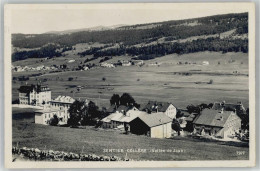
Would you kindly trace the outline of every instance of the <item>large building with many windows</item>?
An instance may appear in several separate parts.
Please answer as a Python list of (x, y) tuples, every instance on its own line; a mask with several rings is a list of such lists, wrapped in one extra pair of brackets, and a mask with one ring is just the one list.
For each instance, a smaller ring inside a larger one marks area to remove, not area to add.
[(70, 107), (70, 105), (76, 100), (69, 96), (63, 96), (59, 95), (58, 97), (50, 101), (49, 102), (51, 108), (56, 109), (62, 109), (62, 108), (66, 110), (67, 111)]
[(59, 124), (67, 124), (68, 118), (69, 120), (69, 114), (65, 112), (65, 110), (61, 109), (63, 110), (55, 109), (48, 108), (46, 109), (39, 110), (35, 112), (35, 123), (37, 124), (41, 124), (46, 125), (50, 124), (50, 120), (55, 117), (53, 116), (56, 115), (59, 121)]
[(19, 90), (18, 88), (19, 94), (19, 103), (22, 104), (29, 105), (42, 106), (48, 103), (51, 99), (51, 91), (47, 85), (38, 85), (40, 84), (35, 85), (31, 84), (33, 85), (26, 85), (20, 86)]

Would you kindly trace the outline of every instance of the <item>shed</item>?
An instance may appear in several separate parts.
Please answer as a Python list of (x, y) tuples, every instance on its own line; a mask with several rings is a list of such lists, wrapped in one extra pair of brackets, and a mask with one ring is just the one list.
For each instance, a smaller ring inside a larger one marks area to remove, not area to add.
[(165, 115), (164, 113), (160, 112), (158, 113), (146, 114), (142, 114), (140, 115), (135, 119), (130, 122), (130, 132), (140, 135), (146, 135), (152, 138), (170, 138), (172, 133), (172, 127), (171, 129), (172, 119)]

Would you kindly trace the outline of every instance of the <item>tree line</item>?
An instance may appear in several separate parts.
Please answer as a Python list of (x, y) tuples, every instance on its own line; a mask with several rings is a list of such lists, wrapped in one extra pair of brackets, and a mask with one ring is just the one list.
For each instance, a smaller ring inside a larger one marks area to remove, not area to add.
[(147, 60), (166, 55), (175, 53), (180, 55), (183, 54), (199, 52), (206, 51), (212, 51), (225, 53), (230, 52), (240, 52), (247, 53), (248, 51), (248, 39), (230, 39), (226, 38), (221, 40), (218, 36), (217, 38), (198, 39), (190, 42), (189, 41), (182, 43), (177, 42), (173, 43), (159, 43), (147, 46), (139, 47), (134, 46), (130, 47), (129, 47), (122, 45), (118, 48), (112, 48), (105, 50), (101, 50), (94, 53), (94, 57), (113, 56), (127, 55), (126, 54), (133, 56), (138, 56), (137, 59)]
[[(132, 45), (148, 41), (152, 39), (158, 39), (164, 37), (171, 37), (175, 40), (179, 39), (183, 39), (194, 36), (217, 34), (233, 29), (237, 29), (240, 34), (248, 32), (248, 13), (243, 13), (230, 15), (232, 14), (213, 16), (207, 17), (194, 19), (175, 21), (170, 21), (155, 23), (155, 27), (150, 28), (138, 29), (138, 26), (130, 26), (131, 28), (130, 30), (128, 26), (112, 30), (94, 31), (84, 31), (68, 34), (61, 35), (57, 34), (48, 34), (30, 35), (16, 34), (12, 35), (12, 43), (14, 47), (27, 48), (32, 48), (41, 47), (49, 43), (53, 43), (62, 45), (67, 46), (72, 46), (79, 43), (86, 43), (97, 42), (106, 44), (113, 43), (122, 43), (125, 45)], [(186, 25), (183, 23), (191, 23), (197, 21), (199, 24), (192, 26)], [(142, 26), (149, 25), (150, 24), (145, 24)], [(137, 29), (132, 29), (136, 27)]]
[(51, 44), (47, 44), (49, 45), (44, 46), (39, 49), (35, 50), (25, 51), (14, 52), (12, 55), (12, 61), (24, 60), (28, 58), (41, 58), (50, 57), (48, 58), (58, 57), (62, 56), (62, 52), (63, 52), (67, 50), (71, 50), (73, 48), (71, 47), (65, 47), (60, 51), (57, 50), (61, 48), (61, 47), (57, 45)]

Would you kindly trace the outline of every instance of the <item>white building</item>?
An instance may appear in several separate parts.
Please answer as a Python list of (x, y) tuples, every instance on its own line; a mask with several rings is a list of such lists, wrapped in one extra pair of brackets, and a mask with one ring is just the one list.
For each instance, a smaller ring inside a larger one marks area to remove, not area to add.
[(64, 109), (67, 113), (67, 111), (70, 107), (70, 105), (76, 100), (69, 96), (63, 96), (59, 95), (58, 97), (50, 101), (49, 102), (51, 108), (56, 109), (61, 109), (59, 110)]
[(68, 120), (69, 116), (69, 114), (64, 111), (66, 110), (63, 110), (47, 108), (48, 109), (45, 109), (39, 110), (35, 112), (35, 123), (38, 124), (48, 125), (50, 121), (50, 119), (54, 117), (55, 114), (57, 116), (59, 120), (59, 124), (66, 124)]
[(48, 103), (51, 99), (51, 91), (48, 87), (47, 85), (40, 85), (36, 84), (38, 85), (30, 85), (20, 86), (19, 91), (19, 103), (22, 104), (31, 105), (42, 106)]
[(115, 68), (114, 64), (104, 62), (100, 64), (101, 67), (114, 68)]
[(150, 101), (140, 110), (145, 111), (148, 113), (155, 113), (162, 112), (167, 116), (172, 119), (176, 118), (177, 110), (175, 106), (172, 103), (164, 102)]
[(122, 66), (131, 66), (132, 65), (131, 62), (127, 61), (123, 61), (122, 64)]

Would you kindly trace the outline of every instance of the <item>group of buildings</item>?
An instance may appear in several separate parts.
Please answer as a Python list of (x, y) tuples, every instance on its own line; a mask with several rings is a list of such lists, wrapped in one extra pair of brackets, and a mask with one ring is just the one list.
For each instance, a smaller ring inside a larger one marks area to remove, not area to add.
[(10, 67), (12, 68), (12, 71), (17, 72), (32, 71), (36, 71), (51, 70), (57, 70), (58, 68), (54, 66), (47, 66), (41, 65), (36, 67), (24, 66), (14, 66)]
[[(234, 132), (241, 128), (241, 119), (238, 115), (244, 114), (246, 113), (245, 109), (241, 103), (235, 104), (229, 104), (224, 102), (218, 103), (214, 103), (213, 107), (202, 110), (200, 114), (196, 113), (185, 113), (181, 118), (177, 117), (177, 108), (171, 103), (165, 102), (149, 101), (148, 103), (139, 108), (139, 109), (133, 106), (113, 105), (107, 110), (107, 117), (102, 119), (102, 127), (106, 129), (121, 129), (139, 135), (146, 135), (153, 138), (170, 138), (172, 135), (172, 124), (173, 120), (179, 120), (180, 121), (181, 128), (185, 129), (186, 126), (192, 127), (193, 133), (202, 136), (212, 136), (220, 138), (228, 138), (234, 135)], [(50, 120), (55, 115), (58, 117), (61, 124), (66, 124), (69, 118), (69, 111), (70, 105), (76, 100), (68, 96), (59, 96), (53, 100), (51, 97), (51, 90), (45, 85), (24, 85), (19, 88), (19, 98), (20, 104), (42, 106), (42, 109), (35, 112), (35, 123), (48, 125)]]
[(131, 61), (125, 60), (120, 60), (114, 63), (103, 62), (99, 65), (102, 67), (111, 68), (115, 68), (117, 66), (125, 66), (125, 67), (134, 65), (137, 66), (141, 66), (145, 63), (144, 62), (143, 60), (129, 60)]
[(35, 123), (37, 124), (41, 124), (48, 125), (50, 121), (54, 116), (55, 115), (58, 117), (60, 124), (66, 124), (68, 120), (69, 116), (69, 114), (68, 109), (69, 111), (70, 105), (76, 100), (68, 96), (58, 96), (57, 98), (53, 99), (51, 97), (51, 92), (50, 88), (46, 85), (41, 85), (39, 84), (35, 85), (26, 85), (20, 86), (19, 90), (18, 88), (19, 94), (19, 103), (22, 105), (26, 105), (39, 106), (43, 108), (35, 111)]

